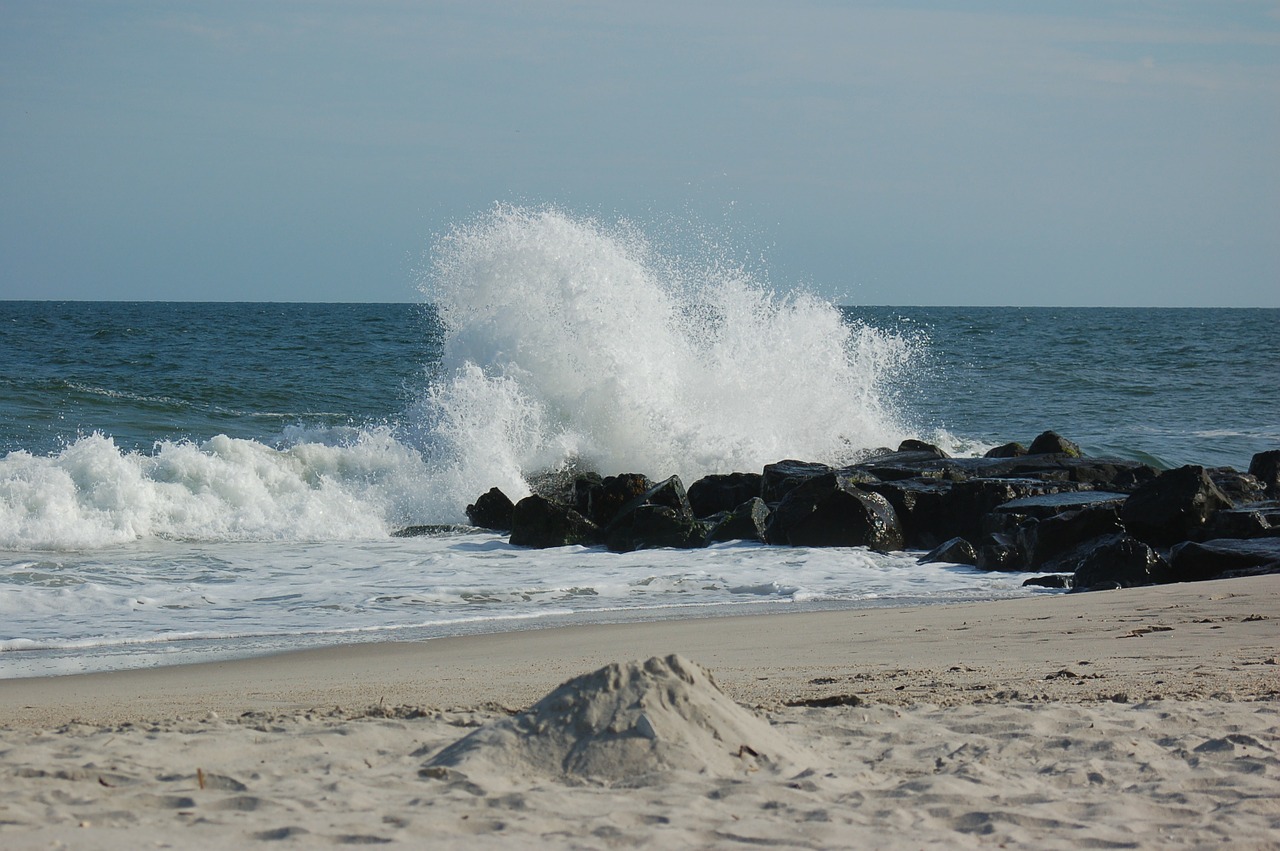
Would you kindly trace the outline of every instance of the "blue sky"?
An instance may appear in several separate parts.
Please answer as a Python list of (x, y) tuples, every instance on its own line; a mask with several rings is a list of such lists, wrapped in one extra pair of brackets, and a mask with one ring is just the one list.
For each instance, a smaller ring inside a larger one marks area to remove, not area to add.
[(1068, 2), (554, 2), (14, 2), (0, 0), (0, 298), (345, 301), (416, 301), (417, 272), (434, 236), (501, 203), (550, 204), (581, 215), (635, 220), (660, 244), (709, 229), (778, 288), (806, 287), (848, 304), (1280, 306), (1280, 3), (1244, 0)]

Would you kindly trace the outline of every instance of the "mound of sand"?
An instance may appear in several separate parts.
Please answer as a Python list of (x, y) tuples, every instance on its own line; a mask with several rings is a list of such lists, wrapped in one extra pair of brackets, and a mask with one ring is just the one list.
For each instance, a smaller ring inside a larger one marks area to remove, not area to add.
[(521, 714), (486, 725), (444, 749), (425, 764), (423, 773), (429, 775), (457, 769), (468, 775), (517, 777), (531, 774), (617, 785), (644, 785), (673, 770), (720, 777), (741, 776), (747, 772), (797, 763), (800, 753), (766, 722), (727, 697), (704, 667), (674, 654), (646, 661), (611, 665), (568, 681)]

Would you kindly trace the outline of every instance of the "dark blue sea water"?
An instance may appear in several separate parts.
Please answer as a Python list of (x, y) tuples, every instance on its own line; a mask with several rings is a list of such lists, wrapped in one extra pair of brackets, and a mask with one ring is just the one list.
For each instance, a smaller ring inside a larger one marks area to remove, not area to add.
[(809, 295), (772, 291), (741, 270), (663, 256), (636, 233), (550, 212), (505, 209), (441, 239), (424, 282), (422, 304), (241, 304), (0, 302), (0, 677), (178, 662), (333, 642), (524, 628), (540, 624), (820, 606), (942, 602), (1050, 592), (1021, 589), (1021, 577), (850, 549), (811, 550), (728, 544), (701, 551), (614, 553), (578, 547), (527, 552), (485, 532), (413, 540), (390, 537), (402, 525), (463, 522), (465, 504), (495, 484), (518, 499), (530, 474), (571, 464), (608, 473), (639, 471), (658, 477), (750, 470), (787, 457), (838, 463), (909, 437), (925, 437), (960, 455), (1055, 428), (1093, 454), (1136, 458), (1161, 466), (1197, 463), (1245, 467), (1254, 452), (1280, 447), (1280, 413), (1273, 390), (1280, 370), (1280, 311), (835, 307)]
[[(440, 366), (445, 329), (430, 304), (341, 304), (45, 302), (0, 302), (0, 452), (52, 453), (95, 431), (109, 435), (124, 450), (150, 451), (159, 440), (204, 440), (220, 434), (278, 444), (290, 429), (407, 425), (406, 417)], [(1090, 454), (1136, 458), (1166, 467), (1190, 463), (1247, 467), (1251, 454), (1280, 445), (1280, 413), (1276, 376), (1280, 374), (1280, 311), (1264, 309), (844, 307), (845, 318), (911, 341), (910, 358), (882, 391), (909, 432), (931, 438), (942, 429), (960, 444), (992, 445), (1012, 440), (1027, 441), (1051, 427), (1082, 444)]]

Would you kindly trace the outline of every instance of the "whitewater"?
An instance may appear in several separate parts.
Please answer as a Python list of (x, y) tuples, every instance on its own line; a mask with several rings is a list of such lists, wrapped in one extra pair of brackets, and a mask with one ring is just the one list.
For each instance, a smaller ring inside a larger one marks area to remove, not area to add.
[[(569, 470), (680, 476), (687, 485), (708, 472), (754, 471), (786, 457), (841, 465), (910, 437), (927, 438), (960, 455), (1009, 439), (1030, 439), (1044, 424), (1012, 407), (1000, 417), (1026, 432), (1002, 433), (979, 416), (951, 423), (909, 404), (912, 393), (938, 380), (961, 408), (964, 390), (937, 368), (937, 349), (917, 325), (866, 321), (801, 290), (776, 291), (719, 248), (682, 254), (628, 221), (606, 222), (553, 209), (500, 205), (435, 239), (421, 274), (422, 305), (322, 306), (5, 303), (0, 331), (0, 677), (30, 676), (201, 660), (357, 640), (412, 639), (565, 623), (855, 605), (887, 605), (1049, 593), (1021, 588), (1022, 575), (985, 574), (954, 565), (915, 565), (915, 555), (724, 544), (705, 550), (612, 554), (595, 547), (525, 551), (492, 534), (466, 528), (465, 506), (493, 485), (519, 500), (538, 474)], [(1218, 440), (1229, 453), (1274, 439), (1274, 426), (1247, 416)], [(395, 530), (425, 523), (440, 527), (433, 537), (397, 538)], [(1173, 460), (1182, 447), (1171, 437), (1148, 448)], [(1109, 447), (1120, 433), (1113, 422), (1098, 431), (1097, 446)]]

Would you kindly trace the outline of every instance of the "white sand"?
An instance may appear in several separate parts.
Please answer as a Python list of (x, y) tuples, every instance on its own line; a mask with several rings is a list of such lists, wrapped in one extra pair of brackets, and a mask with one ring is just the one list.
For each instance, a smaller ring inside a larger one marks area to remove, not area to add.
[[(313, 848), (369, 843), (405, 847), (773, 847), (1280, 848), (1280, 576), (985, 604), (585, 627), (421, 643), (350, 647), (238, 662), (89, 676), (0, 682), (0, 848)], [(673, 653), (685, 659), (615, 667), (533, 706), (563, 682), (604, 666)], [(785, 705), (805, 699), (844, 704), (824, 708)]]

